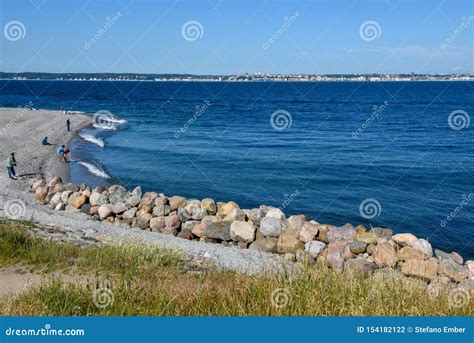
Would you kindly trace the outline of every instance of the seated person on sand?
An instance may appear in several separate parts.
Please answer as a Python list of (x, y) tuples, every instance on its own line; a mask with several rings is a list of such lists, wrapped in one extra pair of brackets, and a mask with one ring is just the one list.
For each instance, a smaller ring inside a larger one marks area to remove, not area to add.
[(45, 137), (42, 141), (42, 145), (51, 145), (48, 141), (48, 137)]

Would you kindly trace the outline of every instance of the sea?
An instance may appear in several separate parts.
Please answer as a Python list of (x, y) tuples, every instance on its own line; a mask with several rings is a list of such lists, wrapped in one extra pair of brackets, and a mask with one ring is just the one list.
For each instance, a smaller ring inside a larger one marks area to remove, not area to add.
[(243, 208), (253, 208), (263, 204), (279, 207), (288, 215), (302, 213), (319, 222), (340, 225), (347, 223), (392, 229), (396, 232), (411, 232), (445, 251), (457, 251), (466, 258), (474, 258), (474, 132), (470, 117), (474, 115), (473, 82), (188, 82), (91, 81), (46, 81), (2, 80), (0, 84), (0, 107), (21, 107), (31, 104), (35, 108), (59, 110), (62, 105), (71, 115), (82, 112), (92, 115), (95, 125), (85, 129), (70, 142), (72, 182), (94, 185), (120, 183), (131, 189), (138, 185), (144, 190), (199, 199), (210, 197), (220, 201), (234, 200)]

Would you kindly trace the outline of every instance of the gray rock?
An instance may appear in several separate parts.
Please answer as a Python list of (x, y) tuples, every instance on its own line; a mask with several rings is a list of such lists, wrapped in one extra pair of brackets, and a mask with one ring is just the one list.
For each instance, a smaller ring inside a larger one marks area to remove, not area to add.
[(135, 196), (141, 198), (142, 196), (142, 190), (140, 186), (136, 186), (138, 187), (135, 187), (133, 191), (131, 192), (132, 196)]
[(271, 208), (267, 211), (266, 216), (266, 217), (275, 218), (281, 220), (285, 220), (285, 214), (278, 208)]
[(109, 186), (108, 192), (109, 190), (109, 202), (113, 205), (124, 203), (125, 203), (130, 196), (130, 193), (122, 186), (118, 185), (114, 185), (110, 187)]
[(348, 243), (352, 242), (356, 233), (356, 231), (354, 227), (350, 224), (345, 224), (344, 226), (335, 228), (328, 231), (327, 234), (327, 238), (329, 242), (330, 243), (339, 240), (346, 241), (344, 242)]
[(316, 259), (321, 252), (325, 249), (326, 245), (324, 242), (318, 241), (310, 241), (305, 244), (305, 251), (307, 251), (312, 258)]
[(353, 259), (350, 259), (344, 262), (344, 271), (347, 272), (357, 272), (355, 271), (363, 272), (367, 272), (371, 273), (375, 271), (377, 269), (377, 265), (375, 263), (371, 262), (367, 262), (365, 259), (361, 258), (357, 258)]
[(301, 215), (292, 215), (294, 216), (290, 216), (286, 221), (286, 224), (289, 229), (295, 230), (299, 232), (301, 229), (302, 231), (303, 226), (305, 223), (306, 222)]
[(256, 229), (254, 225), (248, 222), (242, 221), (233, 221), (230, 227), (230, 234), (231, 238), (235, 241), (242, 241), (248, 243), (253, 242), (255, 239), (255, 235)]
[(156, 216), (166, 216), (170, 214), (171, 210), (169, 205), (159, 204), (160, 205), (156, 205), (153, 209), (153, 215)]
[(431, 245), (427, 240), (423, 239), (417, 239), (413, 241), (410, 244), (411, 247), (422, 252), (429, 258), (431, 258), (433, 255), (433, 250)]
[(365, 252), (367, 247), (367, 243), (356, 240), (357, 241), (353, 241), (350, 246), (350, 251), (354, 254), (360, 254)]
[(269, 217), (265, 216), (261, 221), (260, 226), (260, 232), (266, 237), (279, 237), (282, 231), (286, 230), (286, 225), (284, 221), (273, 217)]
[(141, 196), (136, 195), (132, 194), (126, 201), (126, 203), (132, 207), (134, 207), (138, 205), (141, 201), (142, 200)]
[(249, 249), (252, 250), (256, 250), (273, 253), (276, 253), (277, 249), (277, 245), (278, 239), (276, 238), (259, 238), (251, 244), (250, 243)]
[(215, 201), (211, 198), (204, 198), (206, 199), (202, 199), (201, 204), (202, 204), (202, 208), (210, 215), (212, 215), (216, 214), (217, 210), (217, 206)]
[(203, 235), (207, 238), (215, 239), (224, 241), (228, 241), (231, 240), (230, 231), (230, 227), (232, 223), (232, 221), (220, 221), (216, 222), (206, 221), (204, 225)]

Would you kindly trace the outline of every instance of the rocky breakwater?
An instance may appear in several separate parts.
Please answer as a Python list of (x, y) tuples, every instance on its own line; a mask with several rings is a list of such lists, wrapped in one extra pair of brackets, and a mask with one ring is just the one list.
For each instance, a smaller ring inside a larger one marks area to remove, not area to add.
[(426, 287), (429, 292), (435, 295), (441, 290), (462, 289), (471, 297), (474, 289), (474, 261), (466, 261), (456, 252), (446, 252), (433, 248), (429, 242), (410, 233), (393, 234), (391, 229), (377, 227), (369, 230), (362, 225), (355, 226), (348, 224), (340, 227), (311, 220), (302, 214), (288, 217), (278, 208), (264, 205), (251, 209), (241, 209), (236, 202), (218, 202), (210, 198), (199, 200), (186, 198), (178, 195), (170, 196), (155, 192), (147, 192), (143, 194), (139, 186), (130, 191), (119, 185), (91, 188), (84, 184), (63, 184), (60, 178), (56, 177), (49, 180), (32, 180), (28, 190), (35, 193), (36, 202), (56, 210), (88, 214), (92, 220), (109, 222), (128, 228), (153, 231), (186, 239), (218, 244), (243, 249), (251, 249), (284, 255), (288, 261), (320, 262), (337, 271), (344, 272), (362, 271), (384, 278), (396, 278), (412, 281)]

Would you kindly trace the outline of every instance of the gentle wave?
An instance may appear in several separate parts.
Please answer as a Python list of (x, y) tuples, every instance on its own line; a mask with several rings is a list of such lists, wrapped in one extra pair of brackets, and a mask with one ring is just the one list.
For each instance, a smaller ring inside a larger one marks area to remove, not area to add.
[(105, 121), (113, 123), (122, 124), (128, 123), (126, 122), (128, 121), (124, 119), (120, 119), (116, 117), (103, 117), (102, 119)]
[(86, 141), (93, 143), (101, 147), (105, 147), (105, 143), (103, 139), (97, 137), (92, 134), (86, 133), (81, 133), (83, 132), (79, 133), (79, 136)]
[(67, 111), (68, 114), (84, 114), (87, 112), (79, 111)]
[(102, 178), (109, 179), (111, 178), (106, 172), (99, 167), (93, 164), (87, 162), (79, 161), (77, 163), (82, 165), (86, 167), (90, 173), (91, 173)]
[(116, 127), (113, 125), (101, 124), (95, 123), (93, 124), (94, 128), (101, 130), (116, 130)]

